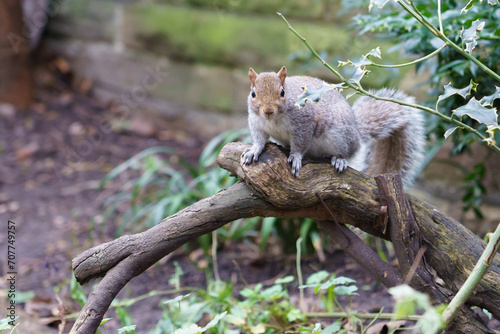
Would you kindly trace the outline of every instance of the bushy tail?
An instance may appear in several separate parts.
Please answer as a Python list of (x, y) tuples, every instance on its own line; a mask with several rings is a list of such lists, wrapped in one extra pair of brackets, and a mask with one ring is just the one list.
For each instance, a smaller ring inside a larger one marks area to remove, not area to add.
[[(354, 103), (353, 108), (366, 143), (368, 152), (366, 173), (373, 176), (385, 173), (399, 173), (406, 188), (412, 185), (417, 175), (419, 167), (424, 158), (425, 140), (424, 118), (421, 111), (412, 107), (404, 106), (391, 102), (383, 101), (364, 96)], [(414, 103), (414, 98), (409, 96), (402, 92), (391, 89), (383, 89), (370, 92), (374, 95)]]

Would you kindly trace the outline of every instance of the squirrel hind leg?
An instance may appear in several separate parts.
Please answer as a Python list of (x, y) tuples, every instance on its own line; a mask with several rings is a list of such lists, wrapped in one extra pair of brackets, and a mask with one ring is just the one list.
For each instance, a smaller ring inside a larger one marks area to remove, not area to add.
[(331, 160), (331, 164), (335, 169), (338, 173), (340, 173), (344, 171), (347, 167), (348, 163), (346, 159), (340, 158), (336, 156), (333, 156)]

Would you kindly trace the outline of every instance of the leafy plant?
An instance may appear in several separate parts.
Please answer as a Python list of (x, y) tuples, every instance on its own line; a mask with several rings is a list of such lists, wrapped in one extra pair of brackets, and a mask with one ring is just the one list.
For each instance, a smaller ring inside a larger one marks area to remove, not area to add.
[(390, 293), (396, 300), (394, 312), (395, 314), (395, 319), (403, 318), (409, 315), (413, 315), (417, 313), (417, 311), (425, 311), (414, 328), (419, 328), (421, 333), (436, 334), (440, 332), (444, 327), (444, 323), (441, 315), (445, 309), (446, 305), (432, 306), (429, 296), (423, 293), (417, 291), (407, 285), (402, 285), (388, 289)]
[[(500, 153), (500, 146), (496, 131), (500, 128), (497, 118), (497, 109), (493, 105), (493, 101), (499, 98), (500, 88), (496, 87), (492, 94), (485, 96), (479, 100), (472, 98), (464, 105), (448, 112), (449, 116), (440, 111), (438, 107), (440, 101), (458, 93), (463, 96), (471, 95), (471, 90), (476, 90), (477, 84), (471, 81), (470, 85), (465, 88), (446, 87), (444, 94), (439, 96), (435, 108), (428, 107), (404, 101), (377, 96), (372, 92), (365, 90), (361, 84), (361, 80), (368, 71), (366, 67), (370, 65), (377, 65), (369, 57), (381, 57), (379, 50), (375, 49), (362, 56), (359, 61), (348, 61), (340, 63), (341, 66), (350, 65), (356, 68), (354, 75), (348, 79), (324, 60), (314, 49), (290, 24), (282, 14), (278, 13), (290, 29), (309, 49), (317, 59), (343, 82), (342, 88), (349, 88), (354, 90), (353, 94), (359, 94), (379, 100), (388, 101), (422, 110), (440, 118), (455, 126), (444, 133), (445, 139), (457, 129), (464, 130), (473, 135), (477, 140), (491, 148), (495, 152)], [(412, 0), (395, 0), (398, 4), (432, 34), (443, 42), (436, 51), (410, 63), (391, 66), (407, 66), (424, 61), (441, 52), (446, 47), (453, 49), (496, 81), (500, 83), (500, 75), (487, 66), (475, 57), (471, 55), (472, 51), (477, 44), (477, 32), (485, 26), (480, 22), (474, 24), (470, 30), (462, 30), (461, 37), (463, 44), (459, 46), (448, 37), (443, 28), (441, 8), (441, 1), (437, 0), (437, 20), (439, 27), (437, 27), (420, 11)], [(500, 223), (492, 236), (485, 250), (476, 265), (472, 273), (444, 311), (442, 319), (444, 323), (448, 325), (480, 281), (490, 264), (486, 259), (490, 259), (498, 247), (500, 236)], [(370, 0), (370, 8), (376, 6), (382, 9), (390, 0)], [(468, 12), (476, 1), (470, 0), (468, 4), (462, 8), (462, 12)], [(465, 115), (475, 122), (472, 126), (462, 121)], [(497, 5), (498, 1), (492, 1), (488, 4)], [(337, 86), (330, 89), (338, 89)]]
[[(425, 55), (426, 61), (415, 62), (416, 70), (421, 71), (428, 71), (431, 88), (429, 93), (440, 101), (447, 97), (449, 91), (460, 90), (452, 87), (465, 87), (464, 94), (455, 94), (441, 104), (441, 110), (447, 110), (443, 114), (459, 117), (464, 124), (477, 128), (480, 133), (484, 134), (497, 123), (495, 114), (490, 107), (500, 107), (499, 101), (492, 101), (498, 97), (498, 78), (491, 74), (498, 71), (498, 55), (500, 49), (500, 8), (497, 1), (472, 1), (466, 2), (450, 0), (431, 1), (427, 0), (403, 1), (410, 10), (421, 15), (428, 25), (436, 28), (431, 30), (407, 10), (396, 10), (391, 6), (380, 6), (388, 1), (343, 1), (343, 5), (351, 10), (364, 6), (367, 9), (369, 3), (372, 8), (370, 14), (357, 14), (353, 19), (353, 26), (362, 34), (374, 33), (379, 37), (391, 39), (396, 45), (390, 50), (413, 57)], [(455, 155), (471, 151), (471, 144), (476, 141), (477, 136), (461, 128), (453, 127), (443, 118), (432, 116), (428, 118), (428, 128), (432, 138), (437, 138), (435, 145), (440, 146), (447, 137), (451, 137), (454, 147), (450, 154)], [(478, 218), (483, 218), (479, 208), (486, 190), (482, 183), (484, 172), (484, 162), (480, 161), (478, 166), (463, 178), (464, 198), (464, 211), (473, 210)], [(500, 135), (493, 132), (487, 139), (492, 144), (500, 142)], [(463, 56), (463, 52), (471, 55), (491, 71), (485, 70), (469, 58)], [(370, 63), (380, 67), (397, 67), (392, 65)], [(489, 114), (492, 118), (488, 120), (479, 117)], [(436, 34), (437, 29), (440, 33), (445, 39)], [(458, 46), (454, 48), (447, 40)], [(468, 104), (463, 105), (468, 98)]]

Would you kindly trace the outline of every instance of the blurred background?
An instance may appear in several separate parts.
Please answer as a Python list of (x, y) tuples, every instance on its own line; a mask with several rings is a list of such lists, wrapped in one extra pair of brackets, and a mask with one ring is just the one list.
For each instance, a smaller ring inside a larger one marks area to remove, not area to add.
[[(380, 45), (384, 63), (403, 63), (429, 53), (417, 42), (410, 45), (388, 35), (380, 36), (381, 26), (362, 31), (363, 16), (368, 14), (366, 1), (294, 0), (123, 0), (101, 1), (45, 0), (2, 0), (0, 6), (0, 221), (14, 220), (19, 226), (17, 240), (20, 281), (18, 289), (27, 294), (22, 296), (21, 333), (52, 333), (62, 321), (68, 328), (72, 318), (61, 321), (61, 313), (77, 312), (75, 293), (70, 294), (70, 260), (81, 251), (125, 233), (139, 232), (198, 199), (210, 196), (233, 181), (222, 171), (214, 172), (214, 159), (223, 142), (247, 139), (246, 126), (246, 99), (249, 90), (248, 67), (263, 71), (277, 71), (286, 64), (289, 75), (313, 75), (330, 82), (337, 81), (289, 30), (276, 12), (281, 12), (322, 56), (335, 66), (339, 60), (356, 59)], [(429, 202), (466, 225), (481, 237), (496, 226), (500, 217), (499, 174), (500, 159), (480, 145), (440, 140), (444, 128), (429, 117), (429, 152), (423, 171), (411, 193)], [(274, 254), (276, 261), (283, 261), (298, 235), (308, 235), (312, 262), (337, 250), (321, 246), (321, 241), (311, 224), (304, 232), (303, 222), (293, 222), (281, 228), (279, 219), (268, 223), (258, 220), (239, 223), (221, 232), (222, 243), (238, 240), (229, 250), (245, 255), (240, 265), (250, 267), (255, 276), (280, 274), (273, 263), (262, 259), (263, 251)], [(429, 66), (403, 68), (399, 70), (374, 68), (363, 82), (364, 87), (397, 87), (416, 97), (419, 102), (432, 104), (447, 75), (468, 78), (469, 70), (443, 66), (431, 61)], [(173, 256), (190, 259), (185, 264), (195, 286), (205, 284), (205, 257), (210, 253), (210, 235)], [(172, 266), (148, 271), (123, 297), (136, 296), (162, 286), (162, 275), (171, 276)], [(148, 330), (159, 317), (155, 312), (141, 316), (141, 321)], [(279, 240), (280, 251), (268, 245), (269, 238)], [(159, 310), (157, 298), (153, 306), (140, 306), (142, 310)], [(0, 244), (5, 245), (6, 237), (1, 233)], [(492, 23), (500, 21), (498, 12)], [(444, 9), (452, 6), (445, 0)]]

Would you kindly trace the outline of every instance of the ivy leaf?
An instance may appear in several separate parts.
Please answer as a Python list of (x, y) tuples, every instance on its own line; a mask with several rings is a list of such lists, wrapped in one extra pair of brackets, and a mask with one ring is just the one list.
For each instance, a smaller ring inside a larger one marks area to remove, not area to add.
[(497, 87), (496, 85), (496, 90), (493, 94), (488, 96), (484, 96), (480, 101), (480, 104), (484, 106), (491, 106), (493, 105), (493, 101), (500, 98), (500, 87)]
[(483, 29), (485, 25), (485, 21), (479, 21), (479, 19), (477, 20), (472, 22), (471, 27), (467, 29), (463, 29), (462, 32), (462, 39), (466, 46), (465, 51), (471, 54), (473, 49), (474, 49), (477, 44), (477, 37), (478, 39), (477, 31), (483, 30)]
[(497, 110), (494, 108), (487, 108), (481, 105), (479, 101), (477, 101), (473, 96), (466, 105), (460, 107), (454, 110), (453, 109), (453, 113), (460, 117), (463, 117), (463, 115), (467, 115), (477, 121), (484, 124), (497, 124)]
[(300, 96), (299, 95), (295, 104), (300, 108), (305, 107), (307, 99), (315, 103), (319, 102), (322, 96), (326, 91), (336, 89), (343, 89), (343, 83), (337, 84), (331, 84), (323, 83), (323, 86), (317, 89), (311, 88), (308, 86), (303, 87), (303, 92)]
[(475, 90), (476, 86), (478, 85), (471, 80), (471, 82), (467, 87), (463, 88), (455, 88), (451, 86), (451, 82), (443, 88), (445, 89), (444, 94), (439, 96), (437, 102), (437, 104), (441, 101), (451, 96), (456, 94), (461, 96), (465, 99), (471, 92), (471, 90)]

